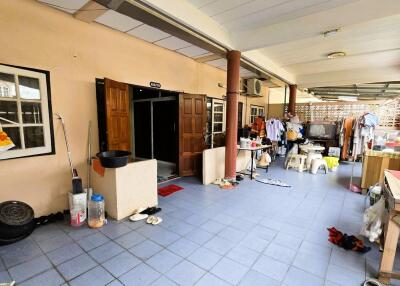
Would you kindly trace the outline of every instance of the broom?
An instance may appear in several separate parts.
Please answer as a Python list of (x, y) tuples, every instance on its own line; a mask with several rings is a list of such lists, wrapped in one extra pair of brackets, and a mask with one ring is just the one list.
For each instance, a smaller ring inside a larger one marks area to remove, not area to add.
[(71, 170), (72, 180), (72, 193), (75, 194), (83, 193), (84, 192), (83, 188), (82, 179), (78, 176), (78, 172), (77, 171), (73, 166), (72, 162), (72, 158), (70, 149), (67, 136), (64, 119), (60, 114), (56, 113), (56, 115), (61, 122), (63, 129), (64, 136), (66, 144), (67, 152), (70, 166)]

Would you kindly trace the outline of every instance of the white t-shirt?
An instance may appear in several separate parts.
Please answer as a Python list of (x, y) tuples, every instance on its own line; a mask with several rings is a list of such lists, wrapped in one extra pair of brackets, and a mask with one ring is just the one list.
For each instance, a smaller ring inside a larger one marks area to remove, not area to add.
[(267, 138), (268, 138), (272, 141), (279, 141), (280, 137), (281, 131), (284, 131), (284, 128), (280, 120), (274, 119), (269, 119), (266, 123)]

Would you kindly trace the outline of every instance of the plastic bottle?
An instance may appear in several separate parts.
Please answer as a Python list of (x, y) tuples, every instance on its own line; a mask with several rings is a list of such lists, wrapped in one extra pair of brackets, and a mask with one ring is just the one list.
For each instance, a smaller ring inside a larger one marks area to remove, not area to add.
[(89, 202), (88, 213), (88, 223), (89, 227), (94, 228), (99, 228), (103, 226), (105, 222), (105, 208), (104, 197), (101, 195), (97, 194), (93, 194)]

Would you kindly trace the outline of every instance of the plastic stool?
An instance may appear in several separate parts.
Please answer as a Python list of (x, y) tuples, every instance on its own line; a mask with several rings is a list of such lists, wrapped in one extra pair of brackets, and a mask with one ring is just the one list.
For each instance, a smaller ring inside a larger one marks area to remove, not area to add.
[(306, 161), (306, 165), (308, 170), (310, 170), (312, 165), (312, 161), (315, 159), (322, 159), (322, 155), (318, 153), (308, 153)]
[(321, 168), (323, 166), (325, 170), (325, 174), (329, 173), (328, 172), (328, 167), (326, 161), (323, 159), (315, 159), (312, 161), (311, 172), (311, 173), (316, 174), (317, 174), (319, 168)]
[(307, 157), (306, 155), (294, 154), (288, 154), (288, 157), (286, 165), (286, 169), (293, 168), (297, 168), (299, 172), (304, 172), (302, 171), (306, 170), (305, 163), (305, 161)]

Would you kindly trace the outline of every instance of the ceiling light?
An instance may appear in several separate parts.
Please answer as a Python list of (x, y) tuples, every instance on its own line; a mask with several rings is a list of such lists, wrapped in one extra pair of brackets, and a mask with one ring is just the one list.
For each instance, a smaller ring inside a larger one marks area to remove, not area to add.
[(339, 100), (344, 101), (356, 101), (359, 99), (356, 97), (340, 97)]
[(333, 35), (339, 32), (340, 30), (340, 28), (335, 28), (337, 29), (334, 29), (322, 32), (321, 34), (325, 37), (328, 37)]
[(329, 53), (327, 56), (327, 58), (332, 59), (334, 59), (346, 56), (346, 53), (344, 52), (331, 52), (333, 53)]

